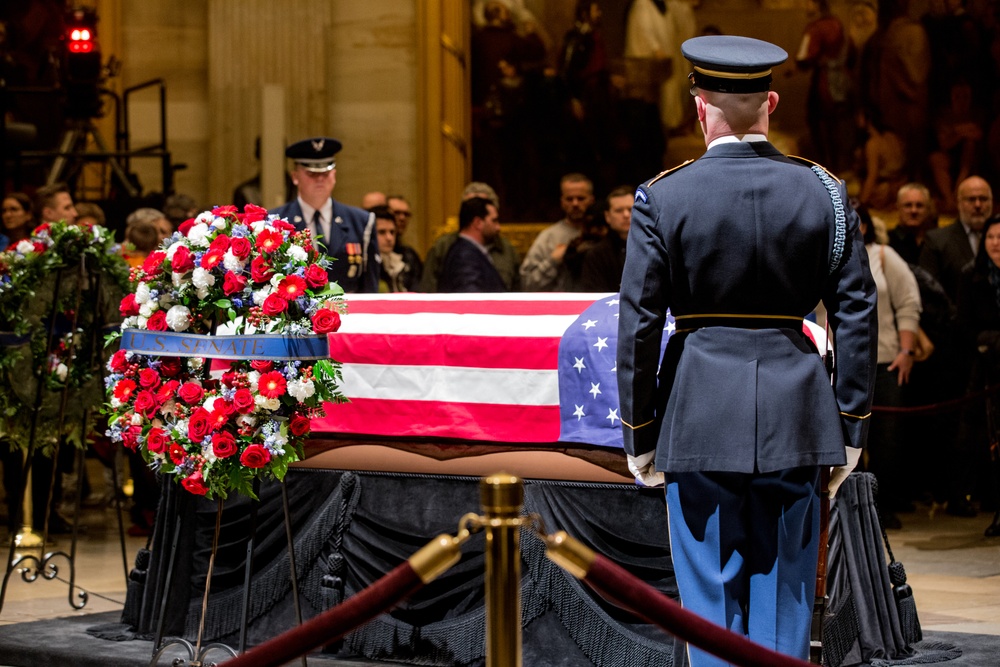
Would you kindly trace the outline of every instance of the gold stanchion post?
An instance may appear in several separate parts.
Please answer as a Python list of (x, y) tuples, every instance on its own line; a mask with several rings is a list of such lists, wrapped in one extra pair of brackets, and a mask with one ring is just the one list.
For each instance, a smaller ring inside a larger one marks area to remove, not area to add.
[(522, 521), (520, 513), (524, 497), (523, 481), (514, 475), (499, 473), (483, 478), (480, 485), (482, 510), (484, 515), (486, 563), (485, 582), (486, 617), (486, 667), (522, 667), (522, 654), (520, 587), (520, 557), (519, 540)]

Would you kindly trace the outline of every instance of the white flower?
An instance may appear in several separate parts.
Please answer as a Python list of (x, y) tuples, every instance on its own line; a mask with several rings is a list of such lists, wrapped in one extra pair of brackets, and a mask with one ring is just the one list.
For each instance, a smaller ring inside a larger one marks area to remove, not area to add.
[(175, 272), (171, 272), (171, 277), (172, 285), (176, 288), (181, 286), (185, 282), (184, 277), (185, 274)]
[(252, 386), (256, 386), (259, 381), (260, 376), (259, 372), (255, 370), (251, 370), (248, 374), (248, 380)]
[(268, 296), (273, 293), (273, 289), (269, 287), (265, 287), (257, 291), (253, 292), (253, 300), (256, 305), (262, 305)]
[(135, 328), (143, 329), (146, 328), (146, 323), (147, 325), (148, 318), (140, 315), (141, 316), (136, 316), (136, 323)]
[(239, 273), (243, 271), (246, 264), (233, 254), (231, 250), (227, 250), (223, 258), (223, 264), (226, 269), (235, 273)]
[(199, 299), (203, 300), (207, 298), (210, 290), (206, 287), (200, 287), (196, 289), (196, 295)]
[(203, 402), (204, 409), (210, 412), (213, 410), (214, 404), (218, 397), (216, 396), (211, 396)]
[(245, 426), (254, 427), (258, 421), (252, 415), (246, 414), (242, 414), (237, 417), (236, 421), (239, 426)]
[(266, 221), (261, 220), (253, 222), (250, 226), (255, 235), (256, 234), (260, 233), (265, 227), (269, 226)]
[(150, 289), (148, 283), (142, 282), (136, 287), (135, 299), (136, 303), (140, 305), (147, 303), (150, 299)]
[(294, 259), (301, 262), (305, 262), (308, 258), (308, 254), (305, 249), (298, 245), (292, 244), (288, 249), (288, 254)]
[(208, 247), (210, 243), (207, 237), (210, 230), (207, 224), (200, 223), (191, 227), (188, 231), (187, 237), (190, 244), (203, 247)]
[(207, 463), (213, 463), (218, 459), (214, 453), (214, 447), (211, 445), (202, 445), (202, 453)]
[(287, 383), (287, 393), (299, 401), (303, 401), (315, 394), (315, 384), (310, 380), (301, 378)]
[(194, 269), (192, 276), (192, 282), (197, 289), (212, 287), (216, 281), (216, 277), (207, 270), (201, 267), (198, 267)]
[(60, 381), (65, 381), (68, 373), (68, 367), (63, 363), (59, 363), (55, 369), (55, 373)]
[(270, 284), (275, 288), (279, 285), (280, 281), (285, 278), (285, 274), (275, 273), (270, 280)]
[(277, 410), (280, 406), (280, 399), (276, 397), (272, 398), (268, 398), (258, 394), (255, 398), (255, 404), (259, 407), (272, 411)]
[(122, 329), (135, 328), (138, 326), (137, 320), (136, 316), (125, 317), (121, 326)]
[(166, 320), (167, 324), (172, 330), (180, 332), (189, 328), (191, 314), (189, 309), (182, 305), (174, 305), (166, 312)]
[(223, 229), (226, 227), (227, 223), (226, 219), (222, 217), (217, 217), (212, 221), (211, 226), (217, 229)]
[(147, 302), (142, 305), (139, 310), (139, 315), (143, 317), (148, 318), (158, 309), (158, 305), (154, 302)]
[(16, 247), (16, 251), (22, 254), (27, 254), (34, 251), (34, 246), (32, 242), (28, 240), (23, 240), (18, 243)]
[(111, 407), (116, 409), (120, 407), (121, 407), (122, 403), (121, 401), (113, 396), (112, 396), (110, 400), (110, 403)]
[(134, 413), (131, 418), (130, 423), (132, 425), (142, 425), (143, 421), (142, 415), (138, 413)]

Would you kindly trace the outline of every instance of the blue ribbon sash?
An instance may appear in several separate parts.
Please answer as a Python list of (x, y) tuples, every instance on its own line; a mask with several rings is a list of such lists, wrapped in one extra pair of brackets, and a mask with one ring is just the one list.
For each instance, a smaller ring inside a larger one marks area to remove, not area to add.
[(226, 335), (217, 336), (174, 332), (125, 329), (121, 338), (121, 349), (145, 355), (184, 357), (197, 357), (236, 360), (261, 359), (280, 361), (329, 359), (329, 346), (327, 335), (289, 336), (276, 334)]

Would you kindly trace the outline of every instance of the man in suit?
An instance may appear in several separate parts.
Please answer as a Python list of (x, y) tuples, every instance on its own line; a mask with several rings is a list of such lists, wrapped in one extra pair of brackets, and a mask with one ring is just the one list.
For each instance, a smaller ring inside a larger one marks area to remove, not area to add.
[[(866, 436), (876, 364), (877, 335), (876, 294), (856, 214), (849, 205), (845, 185), (820, 166), (784, 156), (767, 141), (769, 115), (777, 107), (778, 93), (769, 90), (772, 68), (788, 58), (782, 49), (766, 42), (737, 36), (705, 36), (686, 41), (681, 50), (694, 65), (692, 93), (708, 150), (700, 159), (661, 174), (637, 189), (621, 288), (617, 364), (624, 442), (630, 469), (644, 485), (665, 484), (672, 557), (683, 607), (767, 647), (804, 659), (808, 658), (818, 547), (822, 468), (835, 466), (828, 489), (832, 495), (859, 459)], [(833, 385), (814, 345), (803, 335), (802, 320), (820, 300), (825, 304), (837, 353)], [(688, 651), (692, 667), (723, 665), (721, 660), (693, 647)], [(660, 365), (660, 348), (668, 307), (677, 322)]]
[(297, 141), (286, 148), (285, 155), (294, 161), (292, 180), (298, 190), (297, 198), (269, 212), (288, 220), (299, 230), (309, 229), (333, 262), (328, 271), (330, 280), (335, 281), (347, 292), (378, 292), (379, 272), (378, 248), (375, 232), (374, 216), (368, 212), (333, 200), (331, 195), (336, 183), (336, 168), (335, 155), (343, 147), (340, 141), (325, 136)]
[(992, 189), (982, 177), (971, 176), (960, 183), (957, 189), (958, 211), (958, 222), (947, 227), (931, 230), (927, 234), (921, 251), (919, 265), (933, 275), (940, 283), (950, 298), (955, 303), (962, 270), (975, 258), (979, 243), (979, 236), (985, 222), (991, 216), (993, 208)]
[(507, 291), (503, 280), (490, 258), (489, 246), (500, 232), (497, 208), (491, 203), (482, 197), (473, 197), (462, 202), (459, 215), (459, 236), (449, 249), (444, 260), (438, 287), (438, 292), (503, 292)]

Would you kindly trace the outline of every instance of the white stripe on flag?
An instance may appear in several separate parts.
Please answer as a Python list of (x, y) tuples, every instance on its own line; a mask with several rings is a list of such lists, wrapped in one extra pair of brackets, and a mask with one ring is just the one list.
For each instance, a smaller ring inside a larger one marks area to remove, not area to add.
[(490, 369), (430, 366), (391, 366), (368, 364), (344, 364), (342, 368), (343, 378), (340, 390), (349, 398), (365, 398), (389, 400), (432, 401), (463, 403), (530, 405), (559, 405), (557, 373), (553, 370)]
[(352, 314), (343, 318), (340, 334), (362, 333), (430, 335), (439, 334), (474, 336), (517, 336), (527, 338), (559, 338), (576, 319), (578, 315), (532, 315), (526, 316), (506, 315), (429, 313), (417, 313), (401, 315), (373, 314)]

